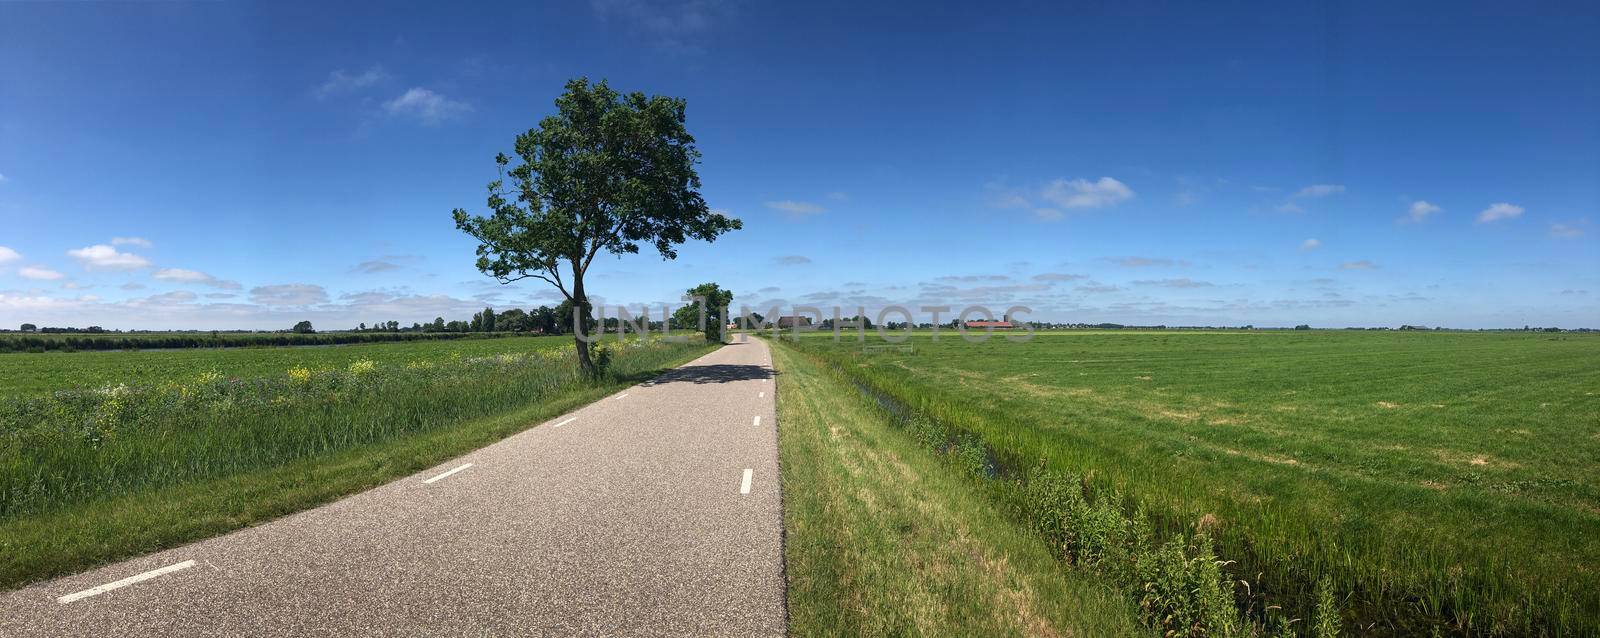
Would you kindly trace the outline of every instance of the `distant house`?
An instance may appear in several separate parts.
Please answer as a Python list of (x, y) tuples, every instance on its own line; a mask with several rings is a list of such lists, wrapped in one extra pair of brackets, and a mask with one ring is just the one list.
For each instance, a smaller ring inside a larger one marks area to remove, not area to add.
[(1010, 321), (969, 321), (964, 323), (965, 328), (970, 329), (984, 329), (1007, 330), (1014, 327)]
[(776, 326), (779, 329), (794, 328), (798, 326), (809, 326), (813, 323), (810, 318), (805, 316), (783, 316), (778, 319)]

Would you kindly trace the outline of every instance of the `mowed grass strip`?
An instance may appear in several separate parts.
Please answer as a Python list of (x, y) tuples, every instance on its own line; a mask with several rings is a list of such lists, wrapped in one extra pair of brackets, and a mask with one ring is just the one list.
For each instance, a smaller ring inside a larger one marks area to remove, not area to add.
[(1041, 541), (996, 509), (974, 482), (893, 427), (879, 408), (842, 378), (778, 344), (772, 350), (778, 374), (778, 406), (785, 526), (785, 554), (791, 636), (1111, 636), (1144, 635), (1135, 625), (1136, 611), (1129, 600), (1090, 576), (1064, 570)]
[[(229, 381), (212, 381), (196, 399), (191, 387), (145, 396), (153, 416), (113, 414), (119, 418), (78, 432), (43, 423), (30, 428), (12, 412), (0, 427), (0, 558), (0, 586), (6, 588), (193, 541), (312, 507), (416, 472), (509, 435), (705, 354), (712, 346), (700, 342), (616, 348), (606, 375), (597, 381), (579, 378), (570, 352), (543, 352), (515, 361), (461, 362), (417, 370), (386, 371), (357, 362), (352, 372), (324, 371), (284, 387), (261, 381), (236, 390)], [(109, 392), (85, 414), (94, 420), (107, 416), (107, 405), (123, 405), (124, 395)]]
[(1318, 579), (1330, 577), (1351, 625), (1377, 634), (1594, 635), (1600, 632), (1600, 578), (1593, 559), (1600, 551), (1600, 475), (1593, 470), (1600, 448), (1600, 338), (1591, 335), (1327, 332), (1299, 333), (1102, 333), (1041, 334), (1025, 345), (995, 339), (976, 345), (947, 334), (937, 345), (924, 335), (913, 340), (915, 353), (862, 354), (854, 343), (831, 344), (825, 336), (803, 339), (800, 347), (834, 361), (851, 376), (937, 420), (979, 435), (1011, 464), (1026, 468), (1044, 459), (1053, 470), (1086, 476), (1097, 486), (1122, 492), (1170, 530), (1206, 524), (1235, 577), (1252, 581), (1252, 591), (1304, 617)]

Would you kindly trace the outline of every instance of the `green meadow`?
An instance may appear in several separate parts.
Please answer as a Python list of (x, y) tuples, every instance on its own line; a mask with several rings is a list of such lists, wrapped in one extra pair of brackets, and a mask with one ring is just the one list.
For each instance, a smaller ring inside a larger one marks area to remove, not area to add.
[(678, 344), (657, 339), (603, 342), (594, 352), (604, 371), (594, 379), (579, 373), (571, 337), (402, 342), (353, 346), (151, 351), (1, 354), (0, 405), (0, 587), (8, 587), (209, 536), (309, 507), (404, 476), (492, 442), (701, 355), (712, 347), (697, 337)]
[(96, 388), (108, 385), (146, 385), (191, 381), (203, 373), (216, 373), (226, 377), (249, 378), (278, 375), (293, 367), (344, 367), (358, 360), (371, 360), (381, 365), (402, 365), (414, 361), (433, 361), (456, 357), (475, 357), (530, 351), (570, 344), (571, 337), (551, 336), (547, 337), (525, 337), (437, 339), (365, 344), (230, 348), (200, 348), (21, 353), (0, 353), (0, 397), (26, 395), (73, 388)]
[[(936, 343), (926, 332), (913, 336), (911, 352), (866, 348), (851, 339), (835, 343), (826, 332), (785, 343), (844, 374), (858, 389), (980, 444), (993, 457), (995, 480), (1022, 482), (1038, 471), (1071, 478), (1125, 516), (1145, 515), (1160, 533), (1202, 533), (1212, 541), (1245, 616), (1281, 611), (1290, 617), (1310, 618), (1319, 582), (1330, 582), (1343, 626), (1351, 633), (1387, 635), (1595, 635), (1600, 625), (1600, 336), (1526, 333), (1294, 332), (1043, 332), (1024, 344), (996, 337), (971, 344), (946, 331)], [(1008, 502), (1012, 510), (1027, 511), (1037, 504)]]

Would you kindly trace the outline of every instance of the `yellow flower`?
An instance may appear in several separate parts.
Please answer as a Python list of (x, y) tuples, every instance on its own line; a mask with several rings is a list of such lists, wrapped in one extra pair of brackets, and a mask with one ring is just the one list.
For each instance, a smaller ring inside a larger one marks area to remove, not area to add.
[(218, 372), (213, 370), (203, 372), (198, 376), (197, 381), (199, 385), (208, 385), (219, 381), (224, 377)]
[(358, 375), (364, 375), (372, 372), (376, 369), (376, 364), (373, 360), (361, 359), (350, 364), (349, 370), (353, 374)]
[(310, 370), (302, 366), (297, 366), (288, 370), (288, 375), (292, 381), (298, 384), (309, 384), (311, 379), (312, 374)]

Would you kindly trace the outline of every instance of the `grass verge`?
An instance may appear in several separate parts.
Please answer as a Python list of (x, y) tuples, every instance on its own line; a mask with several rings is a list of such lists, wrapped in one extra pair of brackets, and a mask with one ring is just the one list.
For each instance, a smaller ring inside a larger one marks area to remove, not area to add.
[(1158, 535), (1205, 530), (1238, 586), (1238, 606), (1256, 612), (1275, 607), (1291, 618), (1313, 618), (1326, 582), (1342, 611), (1343, 625), (1367, 635), (1600, 636), (1596, 579), (1596, 476), (1590, 469), (1597, 447), (1595, 339), (1588, 335), (1321, 332), (1283, 333), (1042, 334), (1029, 343), (913, 340), (915, 353), (862, 353), (859, 346), (810, 337), (793, 346), (841, 370), (846, 376), (947, 429), (980, 438), (1001, 464), (1020, 472), (1041, 463), (1051, 474), (1081, 479), (1084, 498), (1099, 508), (1101, 493), (1122, 501), (1125, 517), (1145, 510)]
[[(616, 372), (603, 380), (552, 385), (511, 407), (476, 406), (480, 413), (461, 419), (465, 407), (430, 413), (410, 427), (368, 433), (366, 438), (330, 438), (302, 444), (296, 454), (270, 464), (220, 466), (210, 474), (185, 475), (165, 482), (131, 482), (119, 490), (86, 499), (68, 499), (17, 510), (16, 515), (0, 518), (0, 588), (7, 588), (202, 539), (315, 506), (414, 473), (503, 438), (707, 353), (713, 346), (700, 344), (650, 352), (645, 356), (618, 359)], [(5, 451), (9, 463), (48, 462), (51, 457), (26, 457), (29, 450), (17, 445), (16, 432), (6, 431)], [(243, 433), (271, 433), (250, 423), (234, 423)], [(248, 446), (256, 436), (225, 437), (232, 442)], [(139, 433), (167, 441), (169, 429)], [(326, 414), (360, 424), (361, 414)], [(413, 393), (427, 399), (428, 388), (413, 388)], [(80, 450), (61, 458), (85, 460)], [(367, 402), (353, 406), (365, 410)], [(309, 417), (301, 425), (313, 425)]]
[(791, 635), (949, 635), (1104, 636), (1139, 635), (1136, 609), (1126, 598), (1086, 573), (1063, 570), (1043, 541), (1005, 515), (959, 467), (920, 447), (912, 437), (892, 426), (885, 411), (833, 371), (779, 343), (772, 350), (778, 372), (778, 406), (786, 536), (785, 553)]

